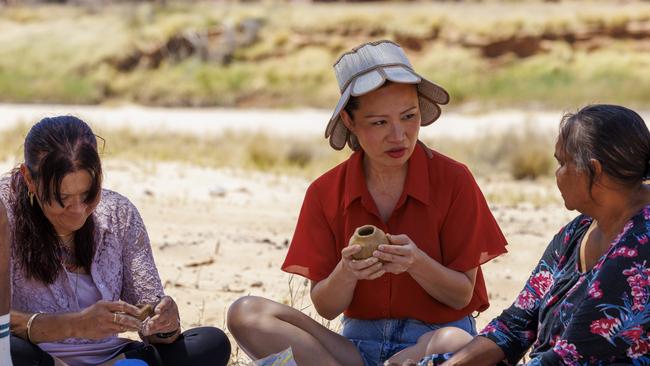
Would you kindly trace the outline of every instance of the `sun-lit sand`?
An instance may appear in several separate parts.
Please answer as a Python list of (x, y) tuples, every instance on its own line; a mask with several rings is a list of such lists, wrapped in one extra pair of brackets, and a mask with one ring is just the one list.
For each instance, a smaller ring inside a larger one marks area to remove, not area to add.
[[(127, 195), (140, 209), (148, 228), (157, 263), (167, 291), (176, 298), (181, 308), (184, 327), (206, 324), (224, 327), (227, 307), (235, 300), (244, 295), (258, 295), (296, 306), (307, 313), (316, 315), (310, 304), (305, 281), (296, 277), (289, 285), (290, 277), (279, 270), (292, 234), (305, 190), (309, 183), (304, 179), (284, 177), (225, 169), (215, 170), (170, 163), (145, 165), (110, 160), (106, 165), (106, 186)], [(509, 253), (483, 266), (492, 303), (491, 307), (476, 320), (479, 328), (509, 305), (519, 291), (549, 240), (574, 214), (555, 203), (539, 207), (525, 203), (516, 205), (493, 205), (492, 210), (509, 241)], [(479, 181), (486, 194), (501, 190), (554, 189), (552, 185), (540, 188), (531, 183), (499, 182)], [(329, 326), (336, 328), (341, 325), (335, 320)]]
[[(308, 181), (303, 178), (281, 176), (229, 168), (209, 169), (179, 163), (137, 162), (113, 159), (104, 161), (105, 187), (119, 192), (131, 199), (139, 209), (146, 223), (159, 270), (167, 292), (175, 298), (180, 306), (183, 326), (212, 325), (224, 328), (227, 308), (236, 299), (245, 295), (259, 295), (295, 306), (312, 315), (316, 312), (310, 305), (308, 293), (303, 279), (290, 277), (279, 270), (290, 240)], [(496, 178), (480, 178), (479, 183), (487, 198), (505, 194), (548, 198), (536, 203), (490, 204), (493, 212), (509, 241), (509, 253), (483, 266), (492, 306), (476, 320), (479, 328), (510, 304), (519, 291), (549, 240), (576, 213), (565, 210), (552, 180), (518, 182)], [(152, 122), (149, 128), (177, 128), (184, 131), (198, 131), (199, 126), (210, 128), (209, 114), (206, 110), (196, 122), (189, 118), (182, 126), (179, 121), (166, 125), (162, 121), (157, 125)], [(115, 117), (101, 119), (90, 109), (87, 118), (95, 128), (107, 128)], [(26, 107), (22, 110), (13, 109), (13, 117), (24, 112), (32, 121), (36, 115), (50, 109), (32, 110)], [(296, 114), (305, 121), (324, 116), (323, 112), (306, 111)], [(0, 171), (7, 172), (16, 162), (9, 161), (0, 163)], [(246, 362), (242, 353), (235, 349), (233, 361)], [(51, 114), (67, 112), (66, 107), (56, 107)], [(445, 116), (443, 123), (452, 125), (453, 116)], [(328, 324), (335, 329), (340, 326), (338, 320)], [(255, 120), (250, 116), (239, 116), (240, 120)], [(281, 116), (287, 117), (290, 112), (274, 112)], [(157, 120), (151, 114), (147, 121)], [(309, 123), (324, 123), (315, 120)]]

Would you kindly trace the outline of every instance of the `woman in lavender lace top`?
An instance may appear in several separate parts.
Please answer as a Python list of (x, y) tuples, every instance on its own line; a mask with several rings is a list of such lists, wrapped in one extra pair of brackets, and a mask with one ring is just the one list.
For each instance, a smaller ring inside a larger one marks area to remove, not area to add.
[[(643, 120), (638, 114), (624, 107), (609, 105), (592, 105), (565, 116), (561, 124), (555, 155), (559, 165), (556, 172), (557, 184), (567, 209), (580, 211), (581, 215), (566, 225), (552, 240), (527, 282), (510, 308), (489, 323), (479, 335), (454, 355), (434, 355), (420, 361), (420, 365), (471, 365), (518, 364), (530, 349), (528, 366), (541, 365), (650, 365), (650, 187), (643, 182), (650, 177), (650, 133)], [(457, 329), (443, 329), (447, 336), (471, 338)]]
[[(173, 299), (165, 295), (154, 261), (147, 232), (137, 209), (122, 195), (102, 188), (102, 170), (95, 136), (88, 125), (75, 117), (65, 116), (44, 119), (32, 127), (25, 140), (25, 161), (6, 178), (0, 179), (0, 200), (6, 207), (11, 240), (11, 354), (14, 366), (67, 364), (71, 366), (100, 364), (116, 358), (136, 358), (146, 361), (150, 366), (175, 365), (226, 365), (230, 354), (230, 345), (224, 333), (217, 328), (205, 327), (181, 332), (178, 308)], [(139, 310), (134, 304), (152, 304), (155, 313), (143, 321), (138, 320)], [(138, 331), (143, 342), (119, 338), (118, 333)]]

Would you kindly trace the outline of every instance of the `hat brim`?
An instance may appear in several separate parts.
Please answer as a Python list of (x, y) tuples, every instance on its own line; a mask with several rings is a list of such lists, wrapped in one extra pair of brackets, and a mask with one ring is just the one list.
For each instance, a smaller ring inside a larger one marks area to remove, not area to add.
[(426, 126), (436, 121), (441, 113), (440, 104), (447, 104), (450, 96), (444, 88), (422, 77), (413, 71), (400, 65), (377, 68), (356, 77), (344, 90), (339, 100), (332, 116), (326, 128), (325, 135), (332, 147), (337, 150), (342, 150), (347, 143), (354, 151), (358, 148), (356, 140), (352, 140), (350, 132), (344, 124), (340, 115), (344, 109), (351, 96), (361, 96), (379, 88), (388, 80), (397, 83), (416, 84), (417, 88), (421, 117), (421, 125)]

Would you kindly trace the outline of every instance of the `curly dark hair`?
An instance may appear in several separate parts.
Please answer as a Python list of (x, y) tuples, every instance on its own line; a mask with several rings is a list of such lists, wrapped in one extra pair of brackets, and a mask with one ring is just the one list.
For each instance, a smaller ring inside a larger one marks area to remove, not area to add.
[[(24, 163), (37, 187), (35, 193), (41, 202), (51, 204), (53, 200), (64, 207), (60, 189), (64, 177), (71, 173), (84, 170), (88, 172), (92, 179), (91, 187), (85, 200), (86, 204), (96, 201), (101, 193), (102, 171), (100, 159), (97, 149), (97, 140), (91, 129), (84, 121), (72, 116), (60, 116), (43, 119), (31, 128), (24, 142)], [(19, 169), (12, 170), (11, 183), (12, 199), (10, 200), (15, 218), (14, 237), (19, 265), (28, 278), (33, 278), (47, 284), (52, 284), (57, 278), (63, 268), (62, 260), (64, 255), (61, 240), (57, 236), (53, 226), (46, 217), (39, 204), (30, 205), (28, 186)], [(74, 256), (77, 263), (89, 273), (96, 246), (94, 237), (95, 225), (94, 216), (90, 215), (84, 224), (74, 235), (75, 245)]]

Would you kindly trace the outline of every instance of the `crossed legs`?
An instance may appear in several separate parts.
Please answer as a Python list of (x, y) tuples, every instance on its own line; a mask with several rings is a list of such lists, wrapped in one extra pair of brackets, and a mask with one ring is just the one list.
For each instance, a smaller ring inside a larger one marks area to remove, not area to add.
[(457, 351), (463, 347), (473, 339), (471, 335), (462, 329), (455, 327), (445, 327), (424, 334), (419, 338), (417, 344), (413, 346), (405, 349), (392, 356), (387, 362), (390, 365), (407, 365), (415, 363), (427, 355), (448, 353)]
[(342, 336), (330, 330), (296, 309), (260, 297), (248, 296), (238, 299), (229, 309), (227, 322), (228, 328), (242, 349), (253, 359), (259, 359), (291, 347), (297, 364), (302, 365), (363, 366), (362, 358), (353, 343)]

